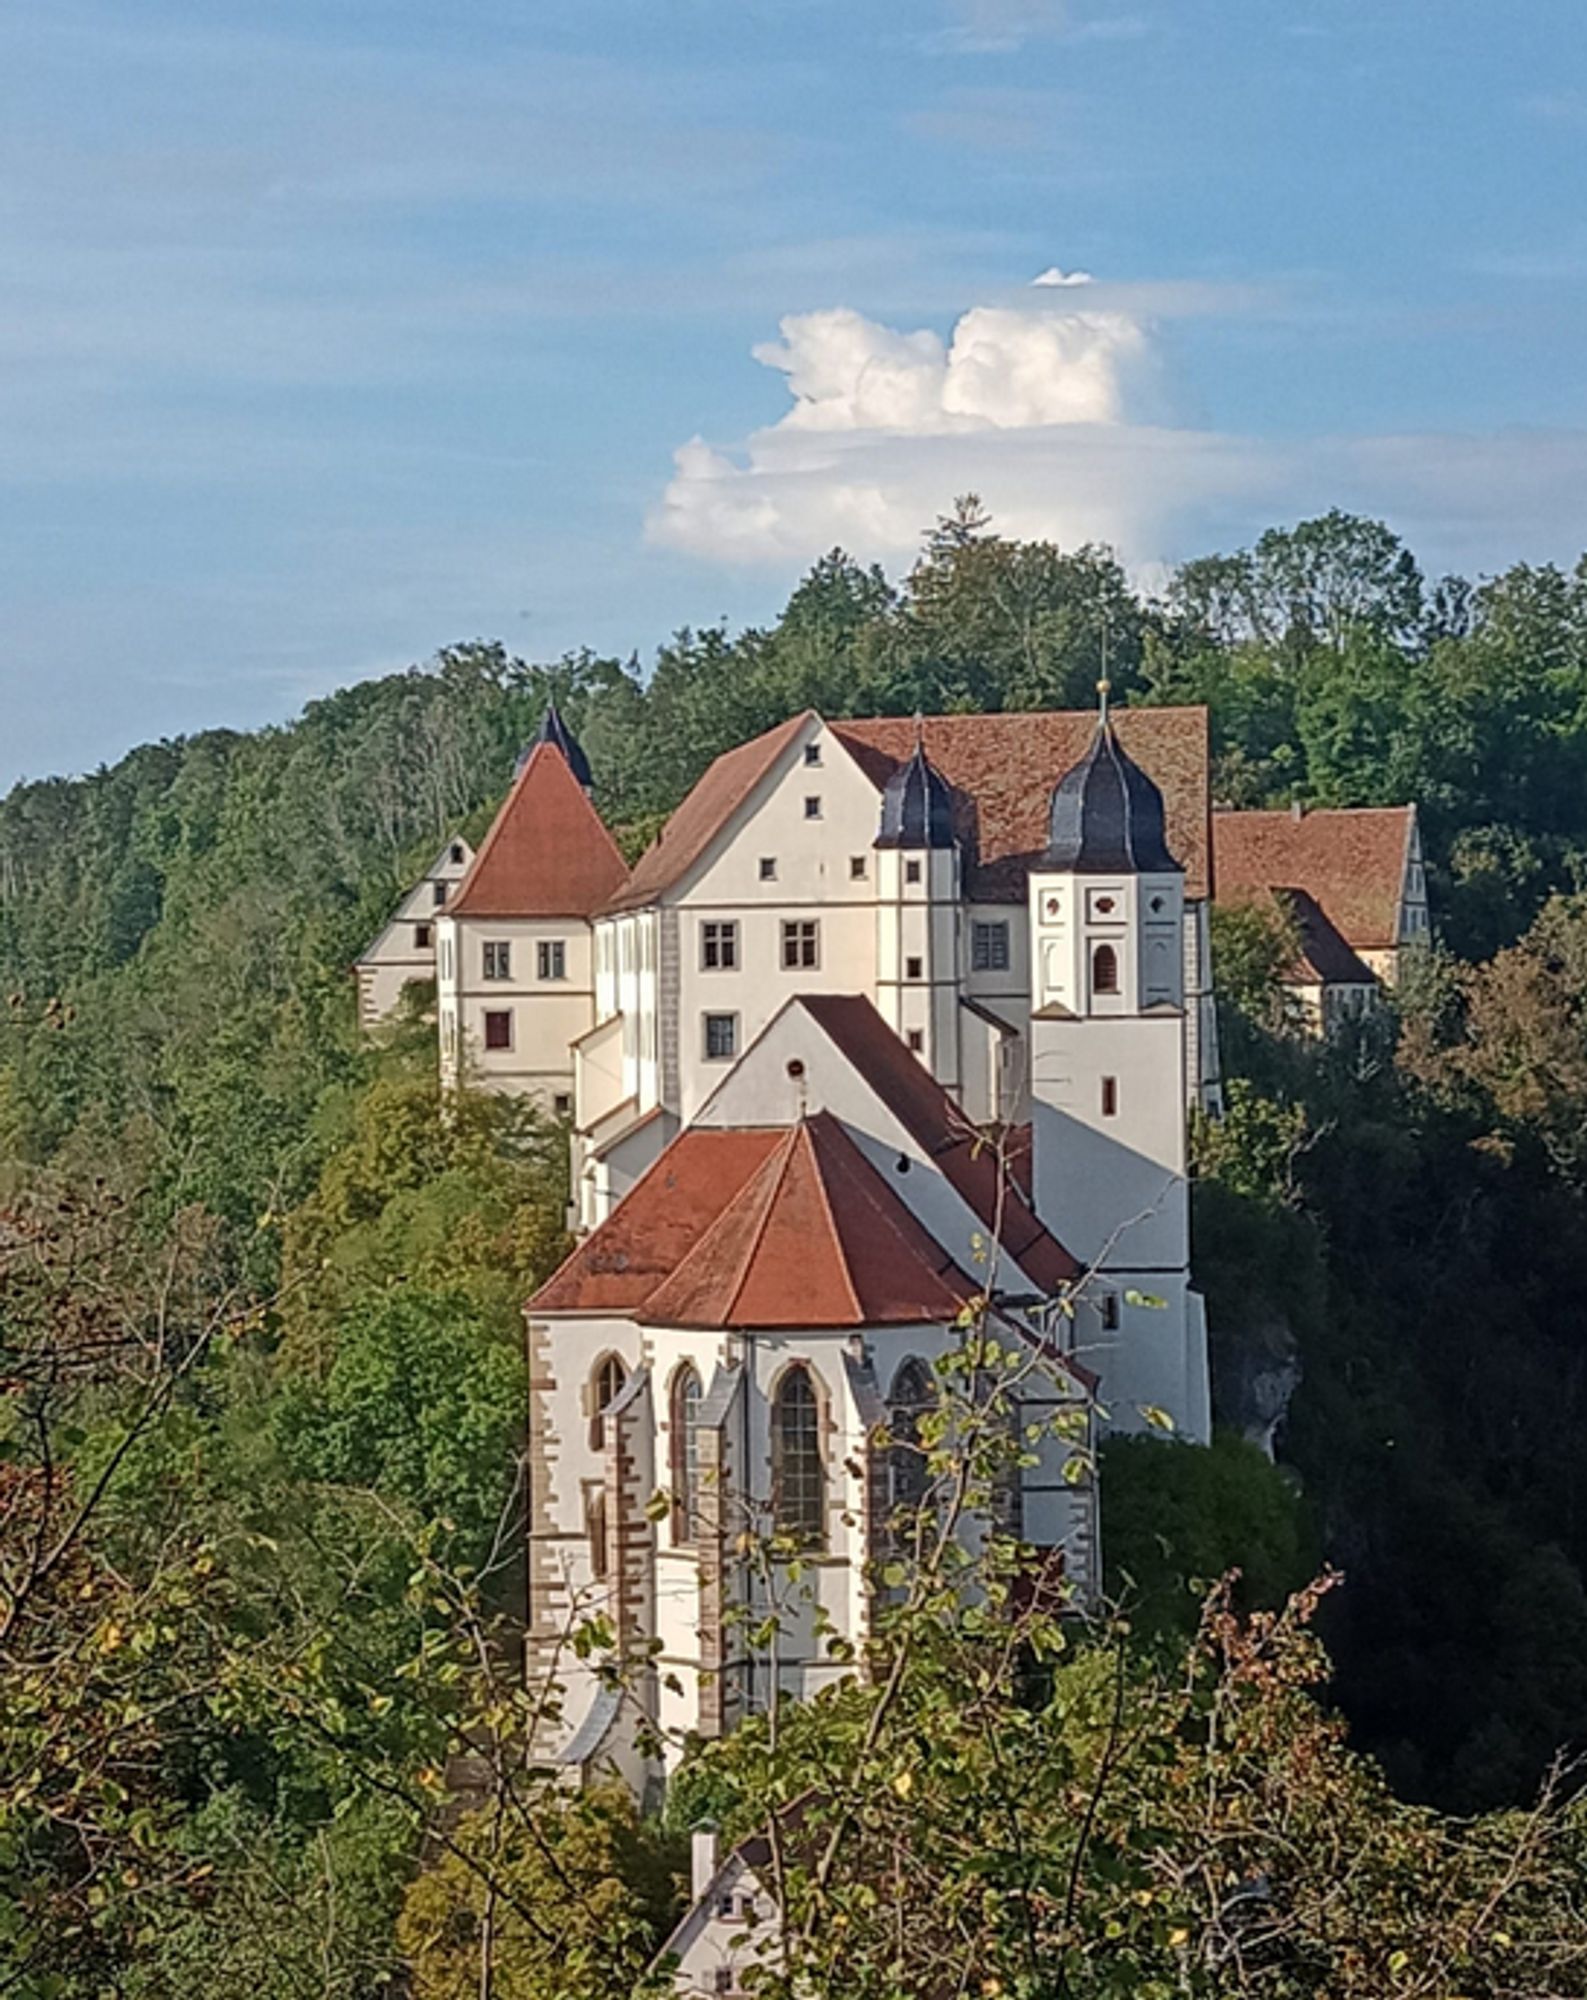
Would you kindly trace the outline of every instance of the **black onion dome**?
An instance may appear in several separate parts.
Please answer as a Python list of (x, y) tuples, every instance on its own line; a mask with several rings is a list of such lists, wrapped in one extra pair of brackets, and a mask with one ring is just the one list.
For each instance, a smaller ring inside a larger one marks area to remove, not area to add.
[(550, 744), (561, 752), (575, 778), (586, 791), (591, 790), (593, 782), (589, 762), (582, 748), (567, 726), (554, 700), (548, 702), (534, 741), (521, 753), (516, 767), (520, 772), (535, 747), (540, 744)]
[(917, 746), (911, 757), (890, 776), (882, 795), (880, 829), (874, 845), (878, 848), (948, 848), (953, 846), (952, 795), (948, 784), (927, 760), (923, 746)]
[(1042, 866), (1077, 873), (1164, 873), (1182, 871), (1166, 845), (1164, 800), (1156, 783), (1124, 752), (1109, 722), (1102, 721), (1085, 756), (1060, 779), (1053, 792), (1050, 807), (1048, 848)]

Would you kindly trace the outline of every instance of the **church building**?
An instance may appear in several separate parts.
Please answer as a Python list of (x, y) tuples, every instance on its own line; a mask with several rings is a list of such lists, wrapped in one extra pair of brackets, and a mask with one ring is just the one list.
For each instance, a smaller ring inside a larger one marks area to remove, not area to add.
[[(1100, 1586), (1096, 1496), (1088, 1468), (1069, 1466), (1104, 1406), (1115, 1428), (1171, 1427), (1194, 1442), (1211, 1435), (1205, 1313), (1190, 1283), (1186, 1143), (1192, 1085), (1187, 1033), (1184, 869), (1170, 849), (1164, 798), (1103, 716), (1074, 764), (1047, 787), (1041, 838), (1024, 865), (1024, 907), (995, 903), (1013, 963), (1032, 969), (1022, 1075), (1005, 1079), (991, 1059), (971, 1086), (964, 1051), (1001, 1052), (955, 982), (962, 863), (951, 788), (919, 739), (870, 793), (868, 840), (841, 789), (796, 793), (844, 810), (845, 878), (872, 891), (853, 938), (872, 940), (874, 994), (797, 980), (768, 1004), (742, 979), (729, 989), (753, 1032), (719, 1058), (704, 1044), (676, 1132), (530, 1303), (530, 1668), (563, 1680), (566, 1721), (553, 1752), (576, 1774), (615, 1764), (637, 1784), (648, 1775), (634, 1735), (634, 1705), (671, 1740), (720, 1734), (769, 1700), (771, 1673), (786, 1692), (807, 1696), (841, 1673), (825, 1634), (861, 1646), (870, 1631), (889, 1521), (919, 1474), (910, 1428), (935, 1400), (932, 1367), (979, 1312), (1032, 1363), (1021, 1384), (1021, 1416), (1044, 1434), (1010, 1499), (1016, 1531), (1085, 1596)], [(775, 1536), (801, 1552), (774, 1666), (743, 1635), (781, 1590), (743, 1554), (745, 1537)], [(626, 1701), (567, 1649), (571, 1629), (600, 1612), (636, 1678)], [(829, 785), (849, 756), (814, 718), (783, 745), (796, 786)], [(741, 915), (697, 917), (700, 926), (739, 923), (741, 945), (767, 930)]]

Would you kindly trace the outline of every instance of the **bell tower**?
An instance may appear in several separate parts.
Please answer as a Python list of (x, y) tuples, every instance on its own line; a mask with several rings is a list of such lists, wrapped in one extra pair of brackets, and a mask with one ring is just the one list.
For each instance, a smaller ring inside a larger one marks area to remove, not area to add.
[(1163, 795), (1121, 746), (1107, 707), (1105, 681), (1096, 731), (1084, 756), (1056, 784), (1050, 803), (1048, 844), (1028, 875), (1033, 1004), (1030, 1045), (1035, 1200), (1042, 1218), (1092, 1273), (1079, 1343), (1104, 1378), (1103, 1399), (1120, 1423), (1130, 1421), (1126, 1402), (1164, 1407), (1185, 1434), (1204, 1437), (1208, 1427), (1205, 1343), (1198, 1300), (1190, 1301), (1183, 869), (1167, 847)]

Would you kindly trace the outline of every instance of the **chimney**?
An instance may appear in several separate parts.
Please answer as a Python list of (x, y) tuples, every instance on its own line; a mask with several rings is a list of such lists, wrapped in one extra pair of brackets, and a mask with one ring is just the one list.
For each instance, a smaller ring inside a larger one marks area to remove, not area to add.
[(695, 1828), (691, 1838), (691, 1894), (696, 1904), (704, 1897), (718, 1870), (718, 1829), (714, 1823), (706, 1822)]

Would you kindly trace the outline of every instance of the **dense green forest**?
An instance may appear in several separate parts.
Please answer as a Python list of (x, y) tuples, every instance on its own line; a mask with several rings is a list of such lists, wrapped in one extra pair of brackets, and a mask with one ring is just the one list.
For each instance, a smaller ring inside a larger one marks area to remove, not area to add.
[[(512, 1676), (497, 1624), (515, 1600), (522, 1297), (562, 1252), (564, 1135), (510, 1104), (470, 1098), (443, 1120), (421, 1020), (368, 1047), (356, 1033), (349, 964), (446, 832), (481, 833), (552, 694), (590, 753), (601, 808), (635, 851), (714, 754), (804, 705), (833, 715), (1088, 705), (1104, 667), (1121, 701), (1209, 704), (1219, 801), (1421, 805), (1439, 944), (1390, 1007), (1324, 1048), (1294, 1033), (1276, 985), (1283, 940), (1221, 923), (1227, 1118), (1198, 1134), (1197, 1247), (1226, 1414), (1263, 1372), (1293, 1381), (1274, 1474), (1250, 1447), (1111, 1449), (1109, 1550), (1135, 1625), (1131, 1700), (1168, 1701), (1152, 1674), (1197, 1625), (1195, 1582), (1242, 1563), (1249, 1601), (1275, 1602), (1325, 1561), (1344, 1573), (1316, 1614), (1336, 1667), (1326, 1696), (1411, 1813), (1508, 1809), (1531, 1798), (1554, 1757), (1587, 1737), (1587, 722), (1587, 569), (1518, 568), (1479, 584), (1428, 579), (1385, 527), (1335, 514), (1186, 565), (1147, 603), (1106, 551), (1009, 542), (966, 501), (900, 581), (832, 552), (766, 629), (681, 631), (649, 666), (586, 655), (530, 665), (483, 641), (314, 703), (290, 726), (147, 745), (88, 778), (20, 784), (0, 810), (0, 1995), (472, 1994), (459, 1954), (488, 1872), (443, 1803), (459, 1738), (490, 1730)], [(520, 1908), (522, 1963), (498, 1994), (621, 1991), (667, 1908), (676, 1835), (600, 1800), (490, 1851), (556, 1908), (587, 1875), (607, 1897), (601, 1922), (553, 1979)], [(1365, 1819), (1390, 1812), (1355, 1763), (1346, 1790)], [(714, 1780), (742, 1814), (743, 1772)], [(1077, 1663), (1077, 1715), (1096, 1692)]]

